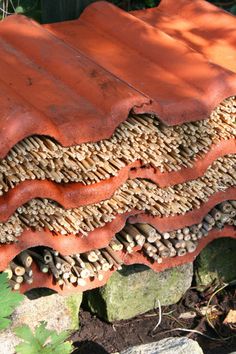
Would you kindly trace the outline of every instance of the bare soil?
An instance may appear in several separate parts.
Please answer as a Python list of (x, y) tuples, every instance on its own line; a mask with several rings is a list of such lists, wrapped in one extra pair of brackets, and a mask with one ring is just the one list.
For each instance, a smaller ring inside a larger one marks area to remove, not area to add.
[[(76, 349), (74, 354), (108, 354), (120, 351), (128, 347), (160, 340), (172, 336), (185, 336), (197, 340), (205, 354), (228, 354), (236, 350), (236, 324), (231, 324), (225, 325), (223, 322), (230, 309), (236, 309), (236, 287), (228, 287), (215, 294), (215, 288), (213, 287), (201, 293), (193, 289), (188, 291), (178, 304), (164, 307), (162, 308), (161, 323), (154, 331), (159, 319), (159, 310), (157, 309), (136, 317), (130, 320), (121, 321), (111, 324), (104, 322), (85, 309), (81, 309), (80, 316), (80, 330), (72, 336)], [(208, 319), (204, 312), (208, 308)], [(212, 295), (212, 299), (209, 305), (208, 303)], [(196, 317), (191, 318), (191, 314)], [(213, 327), (209, 324), (209, 320)], [(193, 332), (197, 331), (201, 333)]]

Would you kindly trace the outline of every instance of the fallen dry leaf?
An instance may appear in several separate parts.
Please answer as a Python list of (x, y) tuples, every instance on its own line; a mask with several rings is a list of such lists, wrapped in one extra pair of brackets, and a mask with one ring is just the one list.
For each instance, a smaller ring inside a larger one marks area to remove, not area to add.
[(225, 324), (236, 324), (236, 310), (232, 310), (232, 308), (228, 313), (226, 317), (223, 322)]
[(191, 319), (196, 317), (196, 312), (192, 311), (188, 311), (190, 312), (185, 312), (180, 314), (179, 317), (179, 319)]
[(201, 306), (203, 307), (199, 308), (199, 312), (200, 312), (202, 316), (211, 315), (218, 315), (222, 313), (218, 310), (218, 309), (216, 305), (211, 305), (209, 306)]

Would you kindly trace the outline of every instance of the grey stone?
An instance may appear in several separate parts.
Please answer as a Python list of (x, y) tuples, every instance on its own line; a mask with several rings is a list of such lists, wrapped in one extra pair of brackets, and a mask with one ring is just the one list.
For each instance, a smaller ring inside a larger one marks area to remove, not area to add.
[(3, 331), (0, 332), (0, 353), (3, 354), (15, 354), (15, 346), (20, 343), (20, 339), (16, 337), (16, 335), (9, 329), (7, 330)]
[(86, 296), (88, 304), (92, 312), (106, 320), (112, 322), (117, 320), (128, 319), (158, 307), (158, 299), (161, 305), (169, 305), (178, 302), (185, 292), (191, 286), (193, 271), (193, 265), (190, 263), (185, 265), (174, 268), (161, 272), (155, 272), (147, 267), (142, 265), (126, 266), (120, 271), (115, 272), (111, 277), (106, 285), (98, 289), (87, 292)]
[(7, 330), (0, 332), (0, 354), (14, 354), (15, 352), (14, 347), (21, 341), (14, 335), (14, 328), (21, 325), (26, 324), (33, 330), (42, 321), (47, 321), (47, 329), (52, 329), (58, 332), (65, 330), (73, 330), (79, 328), (79, 322), (78, 317), (80, 306), (82, 299), (82, 293), (77, 293), (79, 294), (68, 296), (61, 296), (57, 294), (53, 294), (49, 296), (37, 297), (32, 300), (26, 297), (24, 299), (22, 303), (17, 307), (12, 316), (12, 322), (11, 327)]
[(195, 340), (189, 339), (185, 337), (178, 338), (170, 337), (157, 342), (152, 343), (144, 345), (137, 346), (123, 351), (119, 354), (203, 354), (203, 352), (201, 348)]
[(200, 291), (201, 290), (210, 285), (213, 281), (220, 283), (223, 281), (225, 282), (229, 282), (236, 279), (236, 240), (229, 238), (222, 238), (212, 242), (206, 247), (202, 251), (195, 261), (195, 275), (197, 287)]

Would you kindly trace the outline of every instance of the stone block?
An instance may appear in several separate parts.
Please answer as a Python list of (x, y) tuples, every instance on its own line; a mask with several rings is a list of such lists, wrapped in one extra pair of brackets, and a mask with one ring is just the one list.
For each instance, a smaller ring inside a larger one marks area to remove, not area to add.
[(214, 281), (219, 282), (229, 282), (236, 279), (236, 240), (229, 238), (223, 238), (214, 241), (211, 243), (204, 249), (202, 251), (195, 261), (195, 275), (197, 287), (200, 291), (201, 290), (210, 285)]
[(161, 272), (155, 272), (143, 265), (124, 266), (121, 271), (118, 271), (113, 274), (106, 285), (98, 289), (87, 292), (86, 297), (89, 306), (92, 311), (100, 317), (110, 322), (132, 318), (133, 317), (146, 312), (157, 307), (159, 299), (161, 305), (169, 305), (178, 302), (182, 296), (191, 285), (193, 272), (192, 262), (184, 265)]
[[(46, 296), (36, 297), (34, 291), (34, 295), (30, 295), (31, 299), (25, 296), (25, 298), (22, 303), (18, 306), (12, 315), (12, 323), (10, 328), (4, 331), (0, 332), (0, 354), (14, 354), (15, 352), (14, 348), (20, 341), (14, 333), (14, 328), (24, 324), (29, 326), (32, 330), (42, 321), (47, 321), (47, 328), (55, 330), (59, 332), (66, 330), (74, 330), (79, 328), (79, 320), (78, 318), (80, 306), (82, 299), (82, 292), (75, 295), (67, 296), (62, 296), (57, 294), (53, 294)], [(38, 291), (42, 294), (42, 290), (40, 288)]]
[(176, 338), (178, 337), (170, 337), (156, 342), (142, 345), (130, 348), (123, 351), (119, 353), (113, 353), (116, 354), (204, 354), (201, 348), (197, 342), (191, 339), (184, 337)]

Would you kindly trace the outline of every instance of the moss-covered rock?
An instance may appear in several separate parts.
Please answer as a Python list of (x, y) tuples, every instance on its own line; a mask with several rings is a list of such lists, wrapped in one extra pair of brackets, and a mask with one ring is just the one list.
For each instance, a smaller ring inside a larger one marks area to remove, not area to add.
[(71, 329), (78, 329), (79, 327), (79, 314), (80, 306), (82, 301), (82, 297), (83, 293), (79, 293), (78, 291), (78, 293), (68, 296), (65, 299), (65, 306), (68, 310), (68, 312), (71, 322), (71, 326), (70, 324)]
[(93, 313), (95, 313), (107, 321), (112, 322), (117, 320), (128, 319), (148, 311), (157, 307), (158, 299), (162, 305), (168, 305), (178, 302), (181, 297), (190, 286), (192, 281), (193, 268), (191, 263), (161, 272), (154, 272), (147, 267), (142, 265), (125, 266), (122, 270), (114, 273), (106, 285), (98, 289), (87, 292), (86, 297), (89, 307)]
[(213, 282), (229, 282), (236, 279), (236, 240), (229, 238), (222, 238), (212, 242), (204, 249), (197, 258), (195, 262), (195, 273), (197, 288), (200, 290), (202, 290)]
[[(82, 300), (82, 293), (79, 292), (73, 295), (62, 296), (56, 293), (45, 296), (45, 295), (38, 297), (34, 295), (30, 299), (26, 296), (21, 304), (17, 307), (12, 316), (13, 327), (23, 324), (27, 324), (33, 330), (37, 326), (40, 321), (46, 321), (49, 329), (53, 329), (59, 332), (63, 330), (73, 330), (79, 328), (79, 318), (78, 318), (80, 307)], [(39, 291), (41, 296), (40, 289), (35, 289), (35, 294)]]

